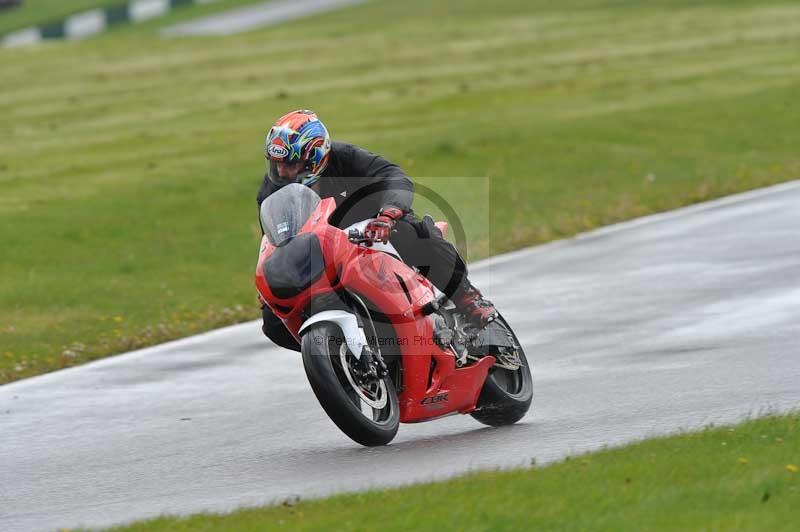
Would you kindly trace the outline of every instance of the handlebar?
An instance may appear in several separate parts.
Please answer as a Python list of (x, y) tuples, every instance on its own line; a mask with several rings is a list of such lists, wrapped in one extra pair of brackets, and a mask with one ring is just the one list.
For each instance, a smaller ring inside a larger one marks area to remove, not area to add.
[(365, 244), (370, 245), (374, 243), (374, 240), (370, 237), (367, 236), (359, 230), (354, 228), (348, 232), (348, 239), (351, 243), (358, 244)]
[[(348, 231), (348, 238), (351, 243), (358, 244), (364, 244), (369, 247), (379, 241), (372, 236), (367, 236), (367, 234), (358, 230), (359, 229), (353, 228)], [(396, 229), (392, 229), (392, 233), (396, 233)]]

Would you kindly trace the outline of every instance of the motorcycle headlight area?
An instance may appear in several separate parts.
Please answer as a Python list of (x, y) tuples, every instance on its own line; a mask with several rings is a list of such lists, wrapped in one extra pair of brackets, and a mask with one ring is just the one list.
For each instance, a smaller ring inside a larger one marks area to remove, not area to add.
[(324, 258), (320, 243), (316, 235), (312, 233), (305, 233), (298, 236), (276, 249), (263, 263), (263, 271), (265, 279), (272, 293), (280, 299), (290, 299), (300, 294), (320, 278), (325, 269)]

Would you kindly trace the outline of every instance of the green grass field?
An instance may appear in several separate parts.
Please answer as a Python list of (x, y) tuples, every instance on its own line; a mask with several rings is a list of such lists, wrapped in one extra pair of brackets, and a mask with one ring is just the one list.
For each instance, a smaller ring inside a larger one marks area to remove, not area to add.
[[(798, 87), (800, 83), (800, 6), (793, 2), (735, 1), (547, 1), (411, 0), (402, 3), (377, 0), (358, 7), (229, 38), (159, 39), (155, 31), (175, 17), (118, 30), (82, 42), (52, 43), (0, 52), (0, 191), (0, 383), (5, 382), (258, 316), (252, 280), (259, 236), (254, 197), (263, 172), (262, 138), (274, 118), (298, 106), (315, 108), (336, 138), (357, 142), (394, 160), (459, 208), (468, 231), (467, 253), (469, 260), (569, 235), (602, 225), (800, 176)], [(216, 3), (214, 10), (243, 2)]]
[(322, 500), (293, 502), (255, 509), (240, 510), (229, 515), (199, 515), (181, 519), (165, 517), (114, 529), (120, 531), (153, 531), (368, 530), (405, 531), (409, 530), (508, 531), (530, 530), (567, 531), (601, 530), (670, 531), (704, 530), (735, 531), (797, 531), (797, 510), (800, 506), (800, 415), (761, 419), (735, 426), (637, 443), (630, 446), (577, 457), (545, 467), (505, 472), (476, 473), (445, 482), (416, 485), (406, 488), (336, 496)]

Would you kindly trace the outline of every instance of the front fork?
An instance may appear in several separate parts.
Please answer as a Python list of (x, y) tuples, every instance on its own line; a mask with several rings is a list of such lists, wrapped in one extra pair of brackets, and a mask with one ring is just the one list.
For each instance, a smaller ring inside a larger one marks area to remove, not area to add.
[(387, 376), (389, 372), (380, 350), (380, 341), (368, 308), (360, 297), (351, 293), (353, 300), (352, 306), (354, 315), (362, 334), (364, 334), (365, 326), (364, 320), (356, 305), (359, 305), (363, 310), (368, 318), (372, 336), (374, 340), (373, 345), (367, 342), (359, 360), (362, 370), (368, 378), (373, 378), (382, 379)]

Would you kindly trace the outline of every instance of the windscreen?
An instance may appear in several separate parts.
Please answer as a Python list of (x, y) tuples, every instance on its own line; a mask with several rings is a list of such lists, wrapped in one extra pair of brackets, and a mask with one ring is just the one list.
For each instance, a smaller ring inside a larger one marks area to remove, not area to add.
[(262, 228), (271, 244), (275, 246), (280, 246), (295, 237), (320, 202), (320, 197), (308, 187), (300, 184), (288, 184), (272, 194), (261, 204), (260, 215)]

